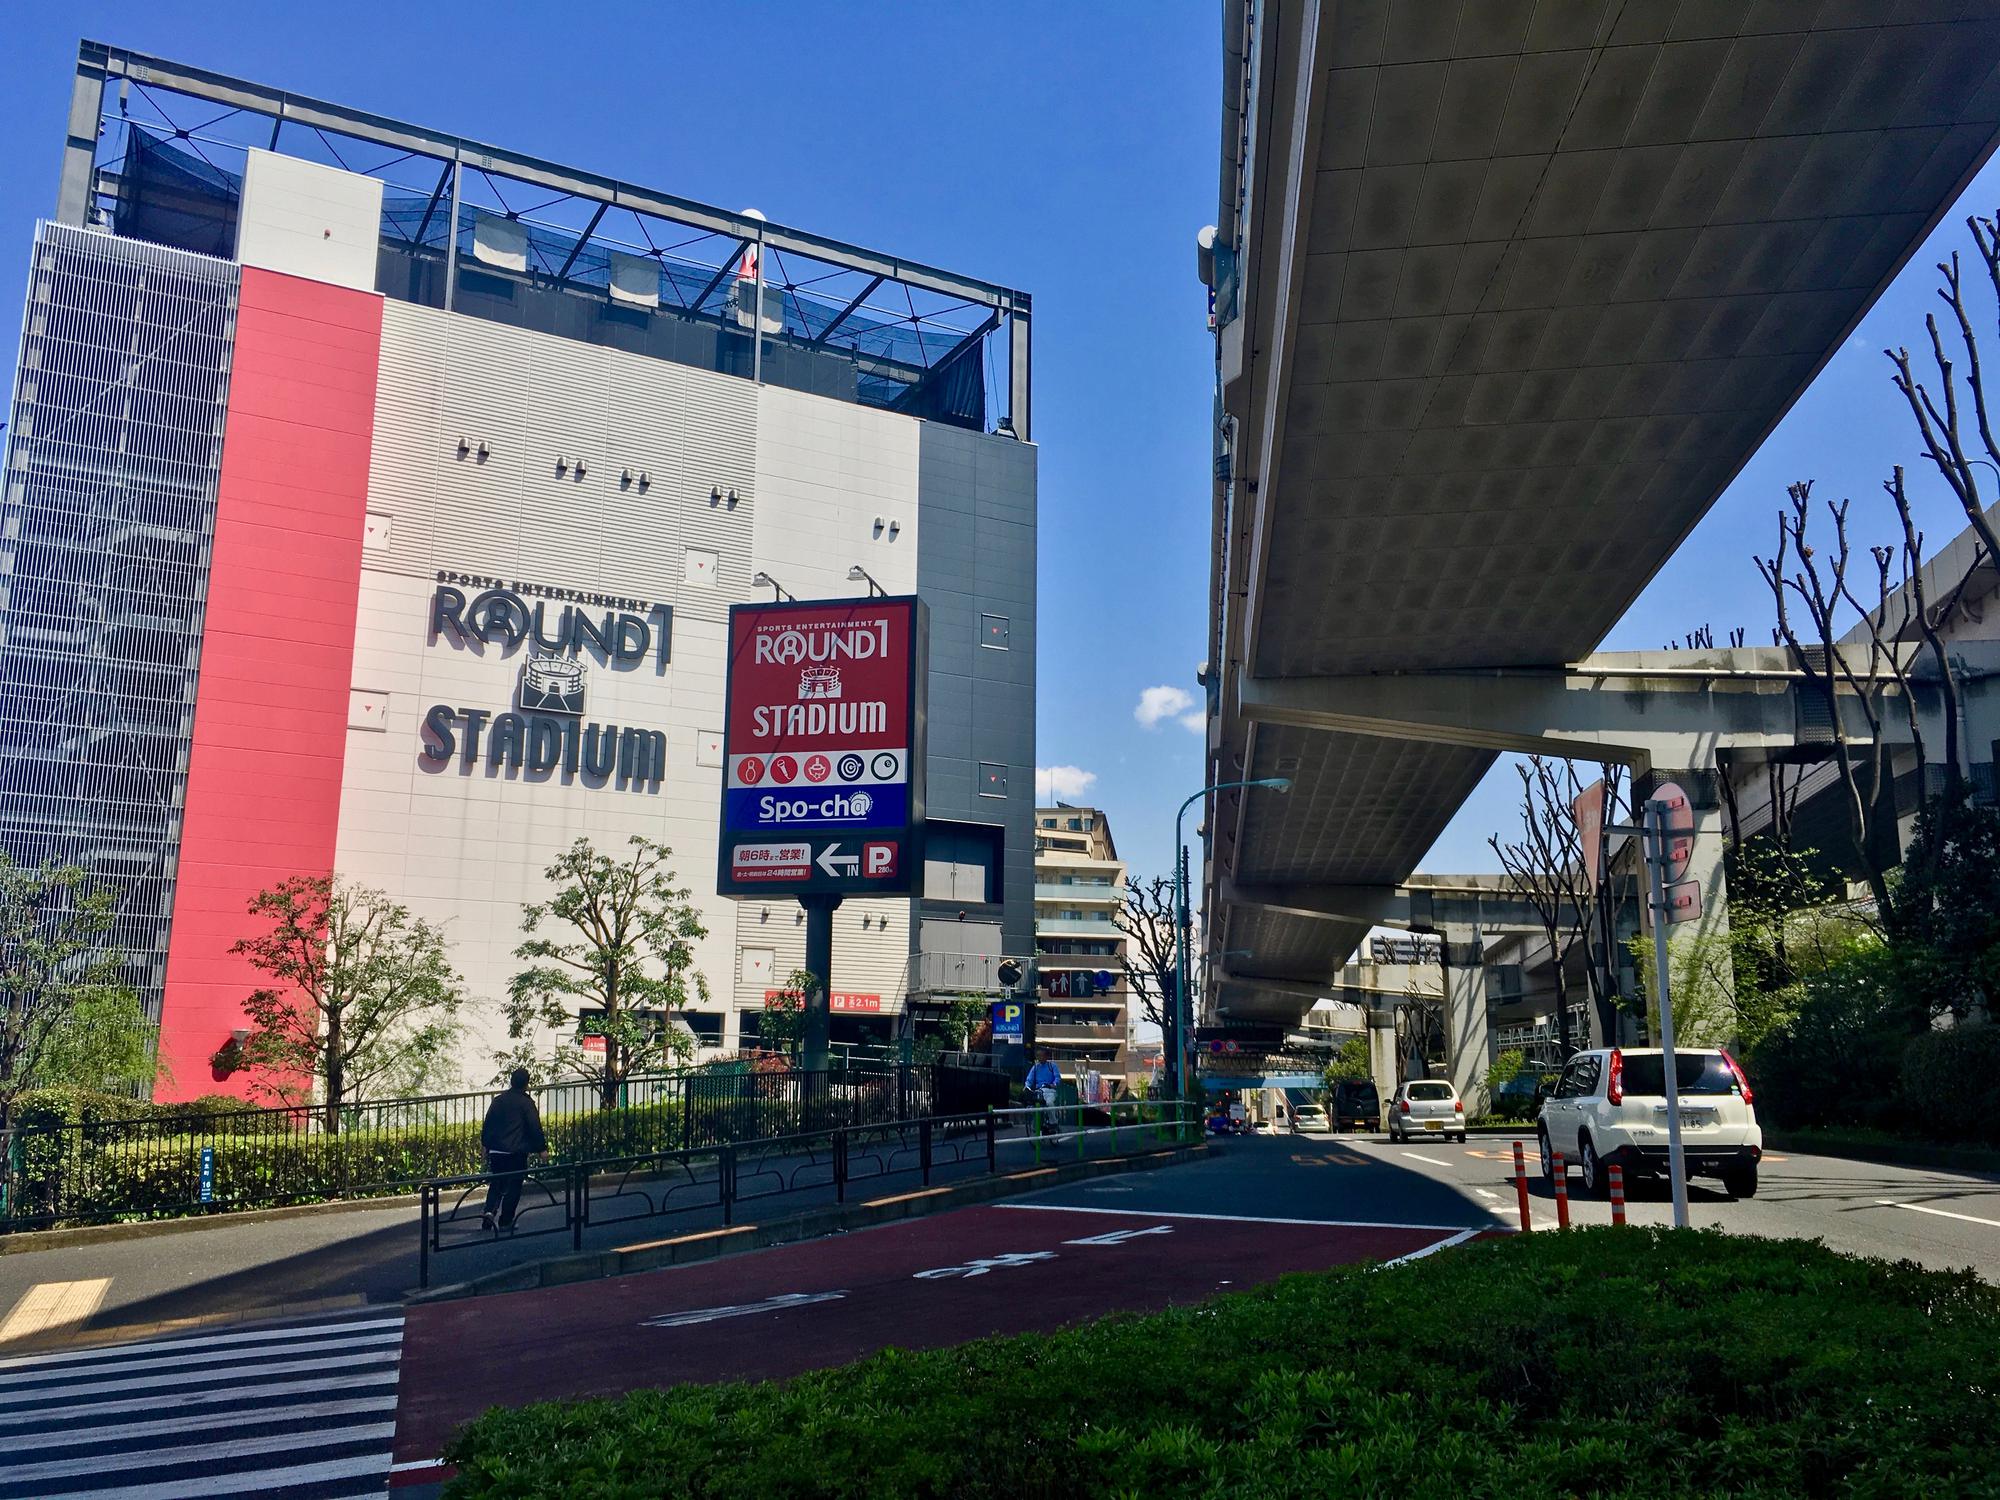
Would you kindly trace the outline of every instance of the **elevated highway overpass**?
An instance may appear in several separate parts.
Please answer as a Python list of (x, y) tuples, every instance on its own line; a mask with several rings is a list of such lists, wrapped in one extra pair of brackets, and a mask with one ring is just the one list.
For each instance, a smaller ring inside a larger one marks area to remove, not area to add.
[[(1288, 1021), (1331, 984), (1367, 929), (1314, 900), (1333, 888), (1392, 888), (1404, 881), (1502, 749), (1538, 736), (1515, 721), (1480, 732), (1492, 694), (1461, 675), (1492, 670), (1561, 673), (1592, 651), (1815, 376), (1988, 158), (2000, 127), (2000, 6), (1983, 0), (1802, 0), (1796, 4), (1518, 0), (1226, 0), (1221, 185), (1209, 270), (1217, 319), (1218, 425), (1209, 652), (1209, 782), (1287, 776), (1290, 795), (1222, 793), (1207, 807), (1204, 893), (1212, 993), (1225, 1015)], [(1645, 760), (1618, 731), (1630, 700), (1597, 732), (1589, 687), (1569, 678), (1564, 733), (1620, 759)], [(1789, 733), (1771, 704), (1743, 704), (1747, 717)]]

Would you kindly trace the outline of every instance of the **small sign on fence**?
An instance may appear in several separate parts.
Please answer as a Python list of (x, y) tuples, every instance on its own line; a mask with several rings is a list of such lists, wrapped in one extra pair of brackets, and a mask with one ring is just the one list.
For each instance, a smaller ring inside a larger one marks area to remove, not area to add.
[(199, 1201), (205, 1205), (213, 1200), (215, 1151), (213, 1146), (203, 1146), (200, 1151), (199, 1170)]

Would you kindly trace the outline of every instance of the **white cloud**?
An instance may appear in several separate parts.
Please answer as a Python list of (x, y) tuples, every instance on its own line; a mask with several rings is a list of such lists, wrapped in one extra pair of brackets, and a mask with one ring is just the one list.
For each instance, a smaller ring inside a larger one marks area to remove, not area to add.
[(1198, 698), (1186, 689), (1171, 685), (1160, 685), (1144, 689), (1134, 710), (1134, 717), (1144, 728), (1153, 729), (1169, 717), (1191, 732), (1202, 733), (1206, 724), (1206, 710)]
[(1038, 801), (1044, 803), (1060, 800), (1066, 801), (1082, 796), (1098, 779), (1097, 774), (1072, 765), (1036, 767), (1036, 796)]

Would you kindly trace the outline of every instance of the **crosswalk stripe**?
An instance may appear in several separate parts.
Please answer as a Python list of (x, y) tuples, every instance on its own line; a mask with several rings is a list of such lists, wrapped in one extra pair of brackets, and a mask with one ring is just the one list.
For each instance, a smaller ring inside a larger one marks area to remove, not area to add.
[[(176, 1409), (224, 1406), (272, 1400), (283, 1397), (380, 1386), (395, 1379), (393, 1371), (378, 1370), (371, 1373), (258, 1386), (249, 1391), (233, 1388), (191, 1392), (176, 1390), (173, 1401)], [(58, 1424), (68, 1420), (87, 1418), (93, 1419), (154, 1409), (160, 1405), (158, 1394), (110, 1401), (93, 1401), (54, 1407), (41, 1406), (0, 1412), (0, 1428), (34, 1422)]]
[(315, 1500), (385, 1493), (396, 1427), (402, 1318), (377, 1316), (358, 1334), (355, 1321), (260, 1330), (256, 1340), (219, 1344), (214, 1334), (197, 1341), (168, 1338), (129, 1344), (81, 1363), (56, 1357), (12, 1365), (0, 1383), (0, 1500), (183, 1500), (189, 1496)]
[(27, 1367), (44, 1368), (58, 1365), (96, 1362), (125, 1358), (137, 1345), (164, 1352), (228, 1346), (245, 1346), (292, 1339), (324, 1332), (350, 1334), (402, 1327), (402, 1317), (398, 1315), (278, 1328), (267, 1328), (235, 1333), (170, 1336), (168, 1340), (129, 1340), (99, 1347), (0, 1358), (0, 1372)]
[(386, 1451), (380, 1455), (202, 1477), (192, 1484), (184, 1479), (68, 1491), (38, 1496), (36, 1500), (187, 1500), (191, 1493), (204, 1497), (249, 1494), (278, 1496), (284, 1489), (377, 1475), (386, 1477)]
[[(115, 1455), (117, 1464), (124, 1469), (225, 1461), (297, 1450), (301, 1434), (285, 1433)], [(54, 1479), (64, 1479), (102, 1472), (108, 1460), (102, 1455), (81, 1458), (45, 1461), (18, 1465), (0, 1465), (0, 1486)], [(395, 1426), (393, 1422), (316, 1429), (315, 1435), (322, 1445), (393, 1440)]]
[(80, 1325), (94, 1313), (104, 1300), (111, 1283), (109, 1277), (87, 1280), (41, 1283), (31, 1287), (20, 1298), (0, 1326), (0, 1345), (60, 1327)]
[[(36, 1395), (52, 1398), (140, 1389), (157, 1391), (162, 1387), (159, 1375), (144, 1375), (126, 1379), (64, 1385), (43, 1390), (0, 1393), (0, 1408), (28, 1405)], [(329, 1358), (282, 1361), (257, 1368), (260, 1374), (291, 1374), (330, 1369), (349, 1370), (372, 1364), (395, 1364), (400, 1352), (394, 1348), (360, 1354), (350, 1354)], [(221, 1369), (194, 1373), (178, 1384), (201, 1384), (231, 1380), (238, 1372)]]
[[(325, 1352), (331, 1349), (358, 1349), (400, 1344), (400, 1330), (351, 1337), (338, 1336), (321, 1341), (294, 1342), (263, 1347), (251, 1351), (213, 1350), (184, 1355), (178, 1352), (164, 1352), (145, 1359), (128, 1359), (119, 1365), (126, 1370), (181, 1368), (239, 1362), (253, 1357), (259, 1359), (309, 1351)], [(94, 1369), (64, 1367), (45, 1372), (34, 1368), (0, 1374), (0, 1391), (39, 1379), (88, 1379), (98, 1372)]]
[(37, 1434), (37, 1444), (42, 1447), (69, 1447), (128, 1441), (185, 1432), (209, 1432), (307, 1419), (366, 1415), (396, 1409), (397, 1397), (391, 1395), (274, 1407), (262, 1406), (243, 1412), (213, 1412), (117, 1426), (76, 1428), (58, 1433)]

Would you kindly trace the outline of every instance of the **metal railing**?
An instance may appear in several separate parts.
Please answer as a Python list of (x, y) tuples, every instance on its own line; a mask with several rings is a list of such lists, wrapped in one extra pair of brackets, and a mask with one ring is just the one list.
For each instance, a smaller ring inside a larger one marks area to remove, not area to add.
[(509, 1230), (484, 1219), (491, 1174), (465, 1174), (424, 1181), (419, 1187), (419, 1285), (428, 1287), (436, 1257), (568, 1233), (572, 1250), (581, 1251), (588, 1230), (653, 1219), (703, 1216), (726, 1228), (744, 1203), (812, 1193), (839, 1205), (853, 1186), (913, 1174), (927, 1188), (941, 1172), (959, 1176), (997, 1173), (1003, 1152), (1012, 1150), (1036, 1166), (1059, 1154), (1085, 1160), (1095, 1151), (1111, 1156), (1199, 1139), (1200, 1113), (1191, 1102), (1126, 1100), (1113, 1104), (1028, 1107), (847, 1126), (687, 1150), (666, 1150), (528, 1168), (522, 1175), (521, 1205)]
[[(140, 1116), (17, 1126), (0, 1147), (0, 1232), (52, 1224), (203, 1214), (409, 1192), (426, 1180), (479, 1175), (486, 1164), (479, 1132), (493, 1089), (354, 1105), (340, 1110), (338, 1131), (329, 1131), (323, 1108), (307, 1105), (194, 1114), (166, 1108)], [(817, 1071), (749, 1066), (640, 1076), (625, 1080), (614, 1108), (602, 1109), (599, 1085), (583, 1081), (535, 1089), (552, 1155), (559, 1162), (606, 1158), (625, 1153), (696, 1149), (736, 1141), (925, 1115), (933, 1109), (933, 1070), (919, 1065), (856, 1065)]]

